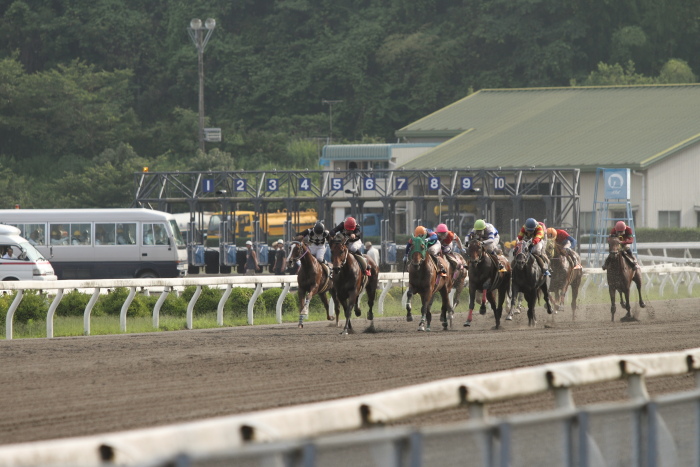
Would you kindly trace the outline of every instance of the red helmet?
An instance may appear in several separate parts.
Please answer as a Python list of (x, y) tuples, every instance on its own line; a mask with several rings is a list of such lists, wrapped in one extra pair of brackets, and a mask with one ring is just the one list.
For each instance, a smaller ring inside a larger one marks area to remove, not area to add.
[(357, 225), (356, 220), (352, 217), (348, 217), (344, 222), (344, 229), (350, 231), (355, 230)]
[(627, 227), (625, 223), (622, 221), (618, 221), (615, 226), (615, 230), (619, 232), (625, 231), (626, 227)]
[(442, 223), (436, 227), (435, 233), (447, 233), (448, 231), (446, 224)]

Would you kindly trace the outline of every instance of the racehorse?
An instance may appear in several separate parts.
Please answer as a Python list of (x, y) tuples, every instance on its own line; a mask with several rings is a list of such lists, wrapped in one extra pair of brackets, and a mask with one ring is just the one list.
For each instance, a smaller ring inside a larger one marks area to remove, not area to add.
[[(357, 317), (361, 315), (358, 299), (362, 291), (366, 288), (369, 310), (366, 318), (371, 321), (369, 331), (374, 330), (373, 315), (372, 309), (378, 285), (378, 278), (379, 272), (378, 267), (371, 258), (365, 258), (371, 268), (371, 276), (366, 276), (359, 262), (349, 250), (348, 245), (350, 238), (342, 233), (338, 233), (330, 240), (331, 250), (331, 259), (333, 267), (333, 288), (335, 292), (334, 300), (343, 307), (346, 321), (342, 334), (353, 333), (350, 317), (353, 308)], [(336, 325), (339, 326), (339, 308), (336, 312)]]
[[(456, 260), (457, 266), (454, 266), (449, 260), (447, 261), (449, 265), (448, 274), (452, 281), (452, 290), (454, 290), (454, 297), (452, 305), (452, 311), (456, 308), (460, 302), (460, 296), (467, 283), (468, 275), (468, 268), (461, 254), (454, 253), (453, 256)], [(451, 328), (451, 321), (450, 326)]]
[(310, 252), (308, 245), (298, 241), (292, 241), (287, 261), (289, 267), (299, 260), (301, 264), (297, 273), (299, 314), (299, 320), (298, 327), (303, 329), (303, 319), (308, 318), (309, 308), (309, 303), (314, 295), (318, 295), (326, 311), (327, 316), (327, 320), (332, 320), (329, 310), (329, 303), (325, 293), (330, 291), (333, 296), (332, 286), (332, 282), (330, 278), (330, 270), (322, 265)]
[[(505, 272), (499, 272), (499, 266), (486, 251), (483, 242), (476, 238), (471, 238), (467, 246), (467, 254), (469, 282), (469, 293), (470, 297), (468, 318), (464, 326), (470, 326), (477, 290), (483, 293), (479, 312), (483, 316), (486, 312), (487, 299), (494, 313), (496, 324), (495, 328), (499, 330), (504, 301), (509, 291), (511, 278), (511, 266), (503, 257), (502, 263), (506, 270)], [(498, 292), (498, 304), (493, 295), (494, 291)]]
[[(448, 316), (451, 323), (453, 312), (450, 302), (449, 293), (452, 287), (452, 276), (440, 276), (434, 261), (430, 259), (426, 240), (422, 237), (412, 237), (412, 246), (409, 254), (410, 260), (408, 265), (409, 277), (409, 287), (406, 308), (408, 321), (412, 321), (411, 314), (411, 298), (413, 294), (419, 294), (422, 302), (421, 313), (421, 319), (418, 331), (430, 331), (432, 315), (430, 310), (435, 293), (439, 291), (442, 301), (440, 320), (445, 331), (448, 326)], [(438, 257), (438, 261), (442, 262), (444, 269), (448, 269), (447, 261), (443, 257)]]
[(552, 314), (552, 308), (550, 304), (547, 281), (543, 271), (533, 254), (529, 251), (530, 241), (521, 241), (516, 245), (515, 255), (512, 266), (512, 297), (510, 314), (515, 306), (515, 298), (519, 292), (522, 292), (528, 307), (527, 313), (529, 326), (536, 325), (535, 306), (541, 295), (544, 296), (545, 306), (547, 310), (548, 314)]
[[(574, 269), (568, 259), (566, 253), (561, 246), (556, 245), (550, 261), (551, 277), (549, 287), (549, 293), (554, 295), (554, 303), (555, 311), (563, 311), (566, 294), (571, 287), (572, 299), (571, 306), (574, 320), (577, 306), (577, 298), (583, 274), (582, 268)], [(576, 255), (576, 253), (572, 251), (572, 254)]]
[(619, 239), (615, 237), (609, 237), (608, 241), (609, 247), (609, 256), (607, 262), (607, 279), (611, 303), (611, 320), (613, 323), (616, 310), (615, 293), (619, 291), (620, 299), (620, 304), (627, 310), (627, 314), (620, 321), (631, 321), (635, 319), (631, 314), (630, 300), (629, 300), (631, 284), (633, 281), (636, 285), (639, 298), (639, 305), (642, 309), (646, 306), (643, 300), (641, 292), (642, 284), (641, 271), (630, 264), (621, 252)]

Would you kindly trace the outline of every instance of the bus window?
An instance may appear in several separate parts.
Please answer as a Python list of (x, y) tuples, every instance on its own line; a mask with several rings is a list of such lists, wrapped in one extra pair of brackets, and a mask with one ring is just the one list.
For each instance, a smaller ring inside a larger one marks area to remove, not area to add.
[(143, 245), (168, 245), (168, 237), (166, 228), (166, 224), (156, 223), (157, 224), (143, 223)]
[(70, 231), (72, 232), (71, 243), (73, 245), (91, 245), (91, 225), (86, 223), (79, 224), (71, 224), (71, 228)]
[(176, 247), (185, 247), (185, 242), (180, 231), (176, 221), (171, 219), (170, 224), (173, 232), (173, 236), (175, 243)]
[(116, 225), (113, 223), (95, 223), (95, 245), (116, 245), (115, 238)]
[(51, 237), (50, 242), (51, 245), (67, 245), (70, 243), (69, 238), (70, 224), (50, 224), (49, 227)]
[(136, 232), (136, 223), (122, 223), (117, 225), (117, 244), (124, 245), (131, 245), (135, 244)]

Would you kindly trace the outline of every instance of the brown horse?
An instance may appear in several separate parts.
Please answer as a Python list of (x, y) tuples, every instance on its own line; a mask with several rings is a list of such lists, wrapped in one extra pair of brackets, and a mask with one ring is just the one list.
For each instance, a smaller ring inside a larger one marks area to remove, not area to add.
[(545, 305), (547, 311), (550, 315), (552, 311), (549, 299), (549, 294), (547, 280), (543, 270), (538, 263), (534, 255), (529, 251), (532, 244), (530, 241), (518, 242), (514, 253), (515, 255), (512, 265), (512, 289), (511, 312), (515, 306), (516, 297), (521, 291), (528, 306), (527, 313), (529, 326), (534, 326), (536, 323), (536, 318), (535, 307), (541, 296), (544, 297)]
[(642, 282), (641, 271), (631, 264), (621, 250), (619, 238), (615, 237), (608, 237), (609, 250), (609, 254), (607, 262), (607, 279), (611, 301), (611, 320), (613, 323), (616, 310), (616, 292), (619, 292), (620, 298), (620, 304), (627, 310), (627, 314), (620, 321), (631, 321), (636, 319), (631, 314), (630, 299), (629, 301), (631, 282), (635, 283), (638, 291), (639, 301), (639, 305), (642, 309), (646, 306), (643, 300), (641, 292)]
[[(506, 296), (509, 292), (511, 279), (511, 266), (504, 258), (499, 257), (499, 261), (503, 264), (506, 270), (499, 273), (499, 266), (486, 251), (483, 242), (473, 236), (467, 244), (467, 254), (469, 282), (469, 290), (470, 298), (468, 319), (463, 326), (471, 326), (473, 310), (477, 291), (483, 293), (479, 312), (483, 316), (486, 312), (487, 299), (494, 313), (496, 324), (495, 328), (499, 330), (503, 306)], [(493, 295), (494, 291), (498, 292), (498, 305)]]
[(309, 308), (309, 304), (314, 295), (318, 295), (326, 311), (327, 316), (327, 320), (332, 320), (329, 309), (329, 303), (325, 293), (330, 291), (333, 296), (332, 286), (332, 282), (330, 278), (330, 271), (327, 266), (323, 266), (310, 252), (308, 245), (298, 241), (292, 241), (287, 261), (289, 267), (299, 260), (301, 264), (297, 273), (299, 314), (299, 320), (298, 327), (303, 329), (303, 319), (308, 318)]
[[(571, 287), (572, 299), (571, 306), (573, 314), (572, 319), (575, 319), (575, 314), (577, 306), (577, 301), (578, 293), (583, 275), (583, 271), (580, 267), (576, 269), (571, 264), (567, 257), (567, 253), (563, 247), (555, 245), (553, 254), (550, 260), (551, 278), (549, 288), (550, 294), (554, 294), (554, 305), (555, 311), (559, 311), (563, 310), (567, 292)], [(571, 251), (572, 256), (577, 252)]]
[[(422, 302), (421, 313), (421, 319), (418, 331), (430, 331), (432, 316), (430, 309), (436, 292), (439, 292), (442, 299), (442, 305), (440, 319), (445, 331), (448, 326), (448, 320), (452, 321), (453, 310), (450, 304), (449, 294), (452, 287), (452, 281), (451, 276), (440, 276), (434, 261), (429, 258), (427, 242), (423, 237), (412, 237), (411, 243), (412, 247), (409, 254), (410, 260), (408, 265), (409, 277), (409, 289), (407, 295), (407, 321), (412, 321), (411, 312), (411, 298), (413, 294), (419, 294)], [(439, 256), (438, 261), (442, 262), (444, 269), (448, 269), (447, 261)]]
[[(366, 288), (369, 308), (367, 319), (372, 321), (368, 330), (373, 331), (374, 327), (372, 310), (378, 286), (379, 272), (378, 267), (371, 258), (364, 258), (370, 266), (372, 276), (366, 276), (360, 264), (354, 254), (350, 253), (348, 246), (350, 238), (339, 232), (330, 240), (331, 250), (331, 257), (333, 268), (333, 286), (336, 303), (342, 306), (346, 320), (345, 326), (342, 334), (353, 333), (350, 317), (353, 307), (356, 316), (360, 317), (361, 313), (358, 300), (362, 291)], [(336, 325), (339, 325), (339, 308), (336, 312)]]
[[(466, 287), (468, 278), (468, 267), (462, 255), (454, 253), (451, 253), (452, 257), (455, 261), (455, 265), (448, 259), (447, 261), (449, 265), (448, 271), (448, 275), (451, 279), (452, 284), (451, 288), (454, 292), (453, 298), (452, 309), (453, 310), (457, 307), (460, 302), (460, 296), (464, 288)], [(450, 328), (452, 324), (450, 320)]]

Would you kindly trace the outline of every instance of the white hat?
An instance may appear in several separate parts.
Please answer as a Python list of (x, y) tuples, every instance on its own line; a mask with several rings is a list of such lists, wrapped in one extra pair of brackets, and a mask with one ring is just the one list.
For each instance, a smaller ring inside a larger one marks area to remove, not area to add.
[(248, 240), (247, 242), (246, 240), (246, 246), (249, 245), (253, 245), (252, 241)]
[(368, 240), (365, 244), (365, 247), (368, 248), (372, 246), (372, 243), (369, 241)]
[(283, 239), (278, 239), (276, 243), (278, 244), (282, 244), (284, 243)]

